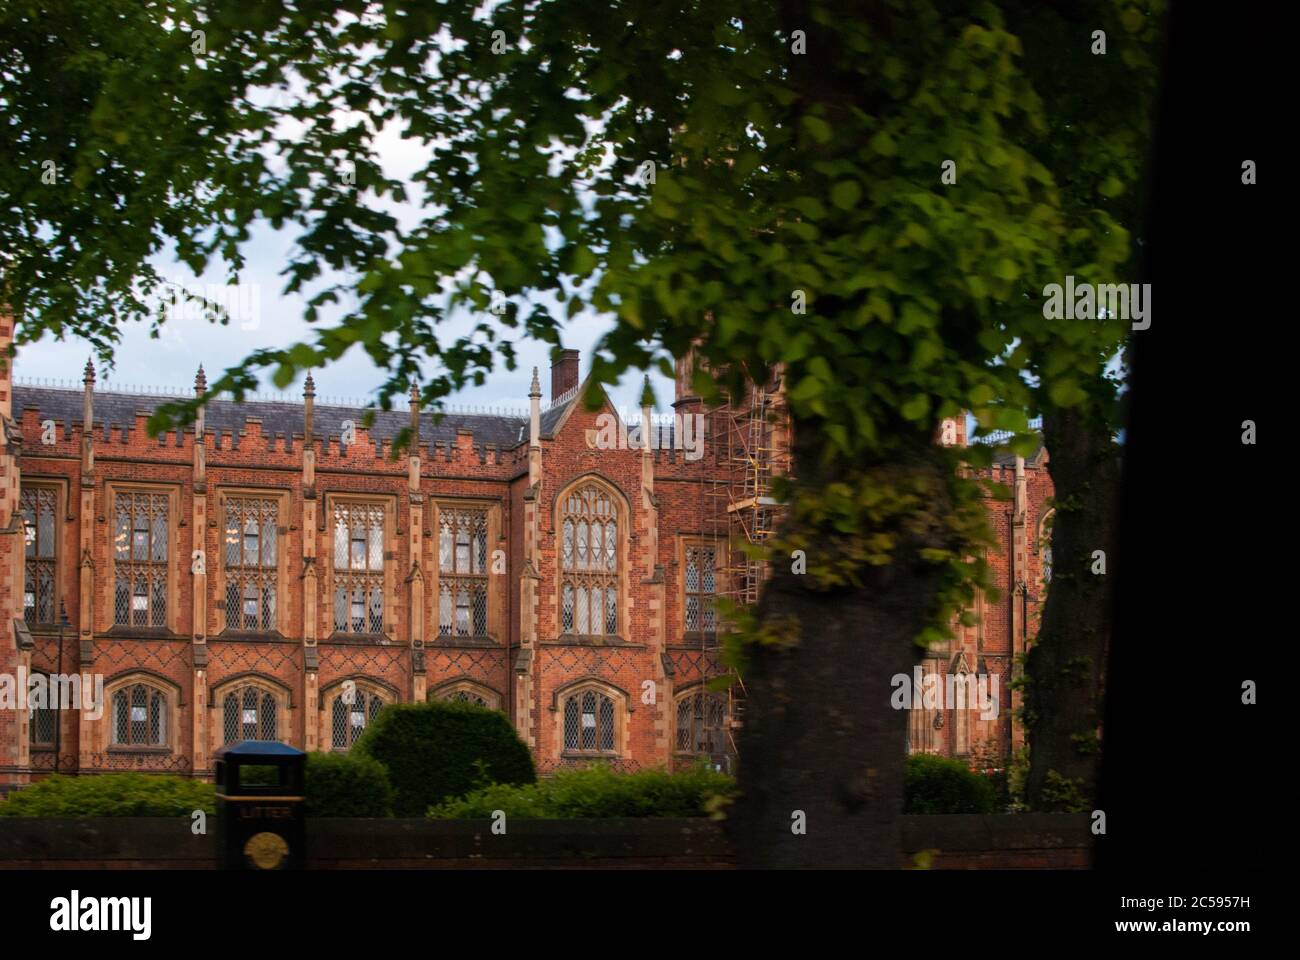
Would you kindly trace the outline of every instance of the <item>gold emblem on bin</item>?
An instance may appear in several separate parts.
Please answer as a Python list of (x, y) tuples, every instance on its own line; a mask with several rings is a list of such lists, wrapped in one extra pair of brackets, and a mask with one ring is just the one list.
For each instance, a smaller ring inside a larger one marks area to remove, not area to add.
[(287, 842), (280, 835), (270, 832), (260, 832), (251, 837), (244, 846), (244, 853), (257, 868), (266, 870), (278, 868), (287, 855), (289, 850)]

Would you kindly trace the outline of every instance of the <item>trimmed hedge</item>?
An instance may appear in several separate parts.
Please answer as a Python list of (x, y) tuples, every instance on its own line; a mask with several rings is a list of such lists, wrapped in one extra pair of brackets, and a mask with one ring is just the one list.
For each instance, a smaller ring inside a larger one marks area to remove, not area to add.
[(392, 816), (393, 790), (383, 764), (369, 757), (323, 752), (314, 752), (307, 755), (305, 771), (306, 815), (313, 817), (353, 817), (374, 818)]
[(601, 763), (588, 768), (557, 772), (553, 777), (528, 785), (496, 784), (478, 789), (466, 796), (431, 807), (427, 815), (431, 820), (491, 818), (495, 810), (503, 810), (507, 818), (536, 819), (575, 819), (632, 817), (680, 818), (716, 815), (735, 796), (735, 779), (702, 766), (671, 774), (660, 769), (627, 774), (616, 773)]
[(120, 773), (89, 776), (74, 776), (56, 774), (9, 794), (5, 802), (0, 803), (0, 816), (61, 818), (187, 816), (200, 809), (211, 815), (216, 813), (214, 786), (206, 782), (168, 775), (133, 773)]
[(433, 701), (419, 704), (394, 704), (384, 707), (351, 748), (354, 755), (375, 759), (386, 768), (393, 791), (393, 812), (398, 817), (421, 816), (432, 806), (489, 784), (529, 784), (537, 780), (531, 754), (503, 713), (459, 701)]
[(997, 807), (996, 790), (990, 779), (972, 771), (958, 760), (926, 753), (917, 753), (907, 757), (905, 771), (905, 791), (904, 814), (985, 814), (995, 812)]

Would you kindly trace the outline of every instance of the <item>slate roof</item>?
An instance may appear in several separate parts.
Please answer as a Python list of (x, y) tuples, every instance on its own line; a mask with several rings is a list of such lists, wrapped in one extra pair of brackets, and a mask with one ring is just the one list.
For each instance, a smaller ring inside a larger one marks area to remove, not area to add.
[[(421, 414), (421, 445), (454, 443), (459, 430), (470, 430), (477, 445), (491, 444), (506, 450), (528, 441), (528, 416), (447, 412), (436, 425), (432, 413)], [(207, 405), (205, 416), (208, 430), (239, 433), (248, 417), (260, 418), (264, 436), (303, 434), (304, 404), (253, 399), (239, 405), (227, 399), (215, 399)], [(37, 410), (41, 418), (70, 423), (82, 421), (83, 395), (79, 390), (18, 384), (13, 387), (15, 417), (27, 409)], [(133, 426), (137, 412), (151, 413), (162, 402), (183, 398), (96, 390), (94, 394), (94, 417), (99, 430), (106, 424)], [(314, 425), (317, 436), (339, 435), (342, 421), (352, 419), (360, 427), (365, 408), (318, 404), (314, 408)], [(377, 441), (392, 438), (410, 422), (409, 410), (376, 411), (370, 434)], [(573, 399), (542, 412), (540, 422), (542, 436), (549, 436)]]

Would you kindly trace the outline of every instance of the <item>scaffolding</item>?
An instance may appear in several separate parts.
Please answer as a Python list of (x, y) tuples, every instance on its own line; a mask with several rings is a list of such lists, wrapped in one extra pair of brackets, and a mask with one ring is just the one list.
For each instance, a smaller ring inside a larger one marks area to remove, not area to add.
[[(750, 384), (743, 399), (728, 401), (708, 411), (708, 441), (712, 446), (713, 477), (708, 481), (706, 495), (709, 501), (704, 512), (706, 529), (717, 544), (715, 595), (742, 607), (756, 603), (763, 583), (770, 575), (769, 565), (747, 548), (759, 547), (777, 531), (784, 507), (772, 494), (773, 478), (791, 473), (790, 425), (780, 373), (765, 385)], [(738, 755), (735, 737), (742, 721), (745, 695), (744, 679), (737, 674), (727, 693), (727, 740), (732, 758)], [(713, 630), (704, 635), (705, 649), (716, 652), (727, 625), (715, 616)]]

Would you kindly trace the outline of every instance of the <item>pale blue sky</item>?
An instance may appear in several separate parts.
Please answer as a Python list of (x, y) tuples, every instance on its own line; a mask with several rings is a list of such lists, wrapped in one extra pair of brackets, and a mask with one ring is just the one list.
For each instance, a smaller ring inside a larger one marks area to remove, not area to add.
[[(224, 328), (201, 319), (183, 317), (166, 322), (159, 340), (150, 339), (148, 325), (132, 325), (124, 333), (108, 383), (165, 388), (192, 387), (198, 364), (203, 363), (211, 381), (219, 371), (237, 364), (256, 348), (285, 346), (312, 338), (314, 328), (303, 321), (304, 296), (282, 296), (284, 280), (278, 275), (288, 261), (296, 234), (264, 225), (254, 229), (243, 249), (247, 262), (240, 281), (256, 286), (260, 316), (255, 330), (233, 320)], [(518, 367), (509, 372), (501, 362), (483, 386), (468, 388), (449, 400), (453, 404), (492, 405), (526, 409), (532, 366), (539, 367), (544, 403), (549, 397), (550, 348), (527, 339), (521, 329), (499, 328), (501, 335), (515, 341)], [(370, 205), (394, 215), (405, 230), (415, 225), (423, 215), (419, 205), (425, 190), (412, 176), (430, 160), (432, 150), (417, 142), (403, 139), (390, 124), (376, 138), (376, 156), (386, 175), (406, 182), (409, 202), (400, 204), (370, 196)], [(56, 342), (48, 338), (19, 355), (14, 373), (19, 377), (74, 379), (78, 381), (91, 350), (81, 341)], [(318, 396), (369, 398), (385, 378), (364, 353), (356, 348), (338, 363), (313, 373)], [(563, 346), (582, 351), (581, 375), (589, 373), (591, 352), (600, 335), (612, 326), (613, 318), (586, 314), (576, 316), (562, 329)], [(225, 272), (218, 266), (199, 279), (171, 256), (158, 256), (153, 262), (162, 275), (202, 294), (205, 284), (225, 285)], [(641, 394), (642, 372), (630, 372), (609, 394), (617, 408), (636, 409)], [(650, 373), (659, 411), (670, 411), (674, 382), (654, 371)], [(445, 323), (444, 343), (471, 329), (478, 319), (465, 314)], [(332, 322), (342, 311), (322, 309), (323, 324)], [(319, 281), (321, 287), (346, 278), (325, 274)], [(301, 395), (301, 379), (284, 392)], [(266, 370), (262, 384), (272, 389)], [(552, 314), (565, 316), (562, 308)]]
[[(164, 323), (160, 339), (150, 339), (148, 325), (134, 323), (125, 329), (112, 372), (99, 374), (99, 386), (118, 384), (164, 388), (191, 388), (198, 365), (203, 363), (210, 379), (257, 348), (283, 346), (312, 337), (314, 328), (303, 320), (303, 297), (282, 295), (283, 280), (277, 274), (287, 260), (292, 238), (267, 228), (256, 231), (246, 246), (248, 261), (242, 280), (257, 287), (260, 311), (255, 330), (234, 319), (225, 327), (185, 315)], [(483, 387), (471, 387), (452, 398), (452, 404), (492, 405), (526, 409), (532, 366), (539, 366), (544, 402), (549, 398), (549, 347), (527, 339), (520, 331), (501, 328), (502, 335), (515, 339), (519, 367), (509, 372), (502, 361)], [(21, 350), (14, 369), (18, 378), (58, 378), (78, 381), (91, 350), (81, 339), (58, 342), (49, 338)], [(313, 372), (318, 395), (361, 399), (372, 395), (384, 378), (365, 354), (356, 348), (335, 365)], [(582, 351), (582, 376), (587, 374), (594, 345), (613, 319), (579, 314), (563, 330), (564, 346)], [(643, 375), (630, 372), (610, 395), (616, 407), (632, 409), (638, 404)], [(169, 258), (158, 258), (158, 268), (168, 277), (183, 279), (187, 287), (201, 290), (203, 284)], [(668, 410), (673, 398), (673, 382), (656, 371), (650, 374), (660, 409)], [(467, 316), (446, 323), (448, 340), (469, 328), (473, 321)], [(301, 394), (301, 379), (285, 392)], [(219, 283), (221, 274), (214, 271), (205, 279)], [(267, 370), (265, 387), (272, 391)]]

